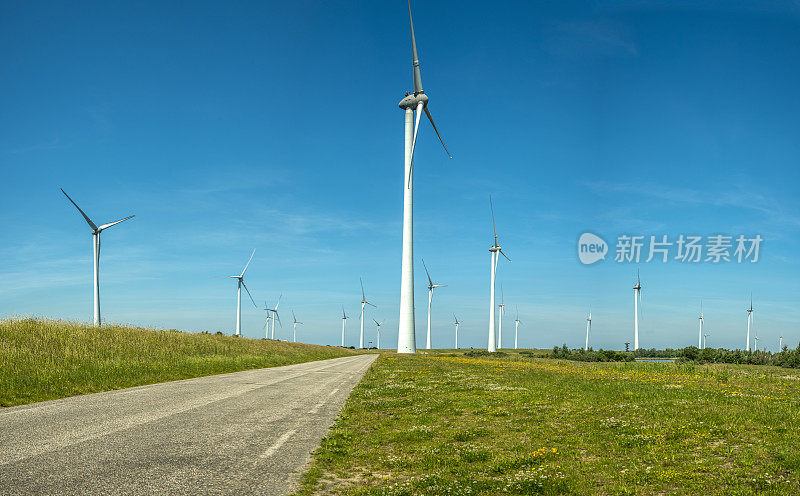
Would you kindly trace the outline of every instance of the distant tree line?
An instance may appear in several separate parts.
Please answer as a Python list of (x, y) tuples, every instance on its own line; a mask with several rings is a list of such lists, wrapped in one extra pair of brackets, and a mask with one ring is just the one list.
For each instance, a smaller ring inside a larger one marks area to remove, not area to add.
[(631, 362), (638, 358), (676, 358), (680, 361), (699, 363), (722, 363), (764, 365), (769, 365), (793, 368), (800, 368), (800, 345), (795, 349), (790, 349), (786, 345), (779, 353), (757, 350), (751, 351), (708, 348), (700, 349), (694, 346), (678, 349), (640, 349), (633, 352), (627, 352), (601, 349), (595, 350), (591, 348), (587, 351), (583, 349), (576, 349), (570, 350), (565, 344), (561, 347), (556, 346), (548, 356), (549, 358), (579, 361), (600, 362)]

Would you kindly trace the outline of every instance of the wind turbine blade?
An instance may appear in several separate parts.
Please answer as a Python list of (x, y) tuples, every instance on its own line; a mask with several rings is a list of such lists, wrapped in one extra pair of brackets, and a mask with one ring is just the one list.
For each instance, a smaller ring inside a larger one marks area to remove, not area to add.
[(296, 316), (295, 317), (295, 313), (292, 309), (293, 320), (296, 324), (297, 323)]
[(412, 46), (412, 54), (413, 76), (414, 93), (416, 94), (423, 91), (421, 80), (420, 66), (417, 51), (411, 9), (410, 0), (408, 0), (409, 18), (410, 22)]
[(245, 284), (243, 280), (241, 282), (252, 302), (255, 308), (258, 308), (249, 290)]
[(432, 286), (434, 286), (428, 270), (424, 261), (424, 257), (422, 260), (424, 268), (426, 272), (427, 277), (429, 281), (429, 285)]
[(441, 287), (446, 287), (449, 285), (443, 284), (437, 284), (439, 285), (434, 285), (432, 286), (436, 288)]
[(275, 307), (275, 311), (277, 312), (278, 307), (280, 303), (282, 297), (282, 293), (280, 294)]
[(362, 291), (362, 300), (365, 300), (365, 293), (363, 283), (363, 281), (361, 277), (359, 277)]
[(97, 228), (98, 232), (108, 228), (118, 224), (134, 217), (135, 217), (135, 215), (131, 215), (120, 220), (102, 225), (98, 227)]
[(497, 245), (497, 234), (495, 220), (493, 212), (493, 204), (491, 194), (490, 195), (490, 209), (492, 218), (493, 226), (495, 241), (495, 245)]
[(64, 188), (60, 188), (62, 192), (76, 208), (82, 215), (86, 221), (94, 231), (98, 229), (96, 225), (93, 222), (87, 215), (87, 214), (80, 209), (80, 208), (63, 189)]
[(409, 188), (411, 187), (411, 179), (413, 175), (414, 153), (415, 147), (421, 115), (421, 111), (424, 105), (424, 102), (420, 102), (416, 108), (416, 112), (414, 132), (412, 142), (410, 162), (408, 179), (407, 183)]
[(440, 134), (434, 122), (431, 114), (427, 106), (426, 107), (425, 105), (424, 110), (436, 133), (448, 157), (452, 159), (452, 155), (451, 155), (446, 147)]
[(501, 253), (499, 254), (502, 254), (510, 263), (511, 261), (511, 259), (504, 253), (502, 249), (498, 251)]
[(249, 260), (248, 261), (241, 274), (243, 277), (253, 257), (256, 250), (257, 249), (254, 249)]
[(377, 308), (377, 306), (367, 301), (365, 301), (365, 303), (376, 308)]

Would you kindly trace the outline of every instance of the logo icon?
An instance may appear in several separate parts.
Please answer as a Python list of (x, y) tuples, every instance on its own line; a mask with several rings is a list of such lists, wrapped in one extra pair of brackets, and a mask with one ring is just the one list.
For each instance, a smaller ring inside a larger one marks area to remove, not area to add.
[(578, 241), (578, 256), (581, 263), (587, 265), (592, 264), (598, 261), (605, 259), (608, 252), (608, 245), (602, 238), (592, 233), (582, 233)]

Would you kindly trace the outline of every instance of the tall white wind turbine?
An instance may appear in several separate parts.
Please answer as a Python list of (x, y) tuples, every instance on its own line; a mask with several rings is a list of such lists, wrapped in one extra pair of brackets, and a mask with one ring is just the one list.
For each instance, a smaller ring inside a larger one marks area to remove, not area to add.
[(345, 335), (346, 321), (348, 318), (346, 315), (344, 308), (342, 306), (342, 329), (341, 342), (341, 346), (344, 347), (345, 345)]
[(591, 323), (592, 319), (591, 315), (591, 311), (590, 311), (587, 318), (586, 334), (585, 347), (585, 351), (588, 351), (589, 347), (589, 338), (591, 327)]
[(278, 308), (280, 301), (282, 297), (282, 294), (280, 294), (278, 299), (274, 308), (268, 309), (272, 314), (271, 331), (271, 339), (275, 340), (275, 321), (277, 320), (278, 324), (282, 327), (282, 323), (279, 317)]
[(241, 336), (241, 289), (244, 288), (251, 300), (255, 308), (258, 308), (249, 290), (246, 286), (243, 279), (246, 271), (255, 253), (255, 248), (250, 257), (241, 274), (237, 275), (227, 276), (229, 278), (233, 278), (237, 279), (237, 303), (236, 326), (235, 336)]
[(377, 349), (381, 349), (380, 346), (380, 328), (383, 322), (382, 321), (380, 322), (375, 319), (373, 319), (376, 325), (377, 345)]
[(752, 294), (751, 296), (751, 302), (750, 306), (747, 310), (747, 334), (746, 351), (751, 351), (750, 342), (750, 333), (752, 318), (753, 310), (754, 312), (752, 301)]
[(639, 306), (641, 303), (641, 291), (642, 287), (640, 279), (638, 269), (637, 271), (637, 284), (633, 287), (634, 291), (635, 309), (634, 321), (635, 326), (634, 347), (634, 351), (639, 350)]
[(136, 216), (132, 215), (116, 221), (98, 226), (88, 217), (63, 189), (60, 188), (62, 192), (81, 214), (92, 230), (93, 250), (93, 292), (94, 296), (93, 315), (93, 320), (94, 326), (101, 326), (99, 290), (99, 270), (100, 248), (100, 235), (102, 231), (131, 218)]
[(265, 330), (265, 339), (270, 339), (270, 321), (272, 317), (272, 309), (268, 306), (266, 300), (265, 303), (265, 307), (262, 309), (265, 311), (266, 315), (266, 319), (264, 328)]
[(362, 290), (361, 310), (360, 319), (360, 330), (359, 349), (364, 349), (364, 313), (365, 305), (370, 305), (377, 308), (375, 305), (366, 300), (364, 289), (363, 282), (360, 277), (361, 288)]
[(447, 285), (433, 283), (428, 270), (425, 264), (424, 259), (422, 259), (424, 268), (426, 272), (427, 277), (429, 281), (428, 290), (428, 297), (427, 330), (427, 338), (426, 349), (431, 350), (431, 307), (433, 292), (434, 288), (446, 287)]
[(518, 306), (516, 310), (515, 327), (515, 332), (514, 349), (518, 349), (518, 327), (521, 321), (520, 321), (519, 317)]
[(455, 332), (455, 349), (458, 349), (458, 332), (459, 324), (463, 322), (459, 321), (455, 314), (453, 314), (454, 318)]
[(493, 206), (490, 194), (490, 208), (492, 217), (494, 234), (494, 245), (489, 250), (491, 254), (490, 287), (490, 302), (489, 325), (489, 333), (487, 351), (492, 352), (497, 351), (496, 343), (495, 322), (495, 290), (496, 272), (498, 260), (498, 254), (502, 254), (511, 263), (510, 258), (503, 252), (498, 240), (495, 221), (493, 213)]
[(703, 338), (703, 325), (704, 321), (702, 301), (701, 299), (701, 310), (698, 318), (699, 320), (699, 329), (698, 346), (699, 350), (704, 348), (702, 340)]
[(421, 115), (424, 111), (446, 152), (450, 156), (428, 109), (428, 98), (423, 89), (412, 18), (410, 0), (408, 4), (411, 32), (412, 52), (413, 94), (407, 94), (398, 104), (405, 113), (405, 149), (404, 182), (403, 237), (401, 273), (400, 308), (398, 334), (398, 353), (416, 353), (414, 302), (413, 209), (413, 166), (414, 152)]
[(292, 309), (293, 321), (293, 342), (296, 342), (296, 328), (298, 324), (303, 326), (303, 323), (297, 320), (294, 312)]

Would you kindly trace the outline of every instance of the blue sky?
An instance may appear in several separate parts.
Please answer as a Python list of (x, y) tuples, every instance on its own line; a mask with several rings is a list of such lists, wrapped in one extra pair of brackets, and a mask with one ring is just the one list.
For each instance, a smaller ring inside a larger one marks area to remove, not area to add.
[[(101, 298), (104, 319), (154, 327), (231, 332), (235, 324), (235, 281), (213, 277), (239, 273), (253, 248), (258, 248), (245, 280), (260, 304), (283, 293), (281, 338), (289, 337), (292, 308), (304, 323), (297, 334), (306, 342), (338, 344), (341, 306), (357, 318), (361, 276), (375, 305), (367, 315), (384, 321), (382, 345), (395, 346), (400, 278), (403, 113), (396, 104), (411, 87), (410, 38), (404, 2), (305, 2), (79, 3), (4, 2), (0, 10), (0, 171), (0, 315), (37, 315), (87, 321), (91, 316), (91, 231), (57, 188), (63, 187), (98, 224), (136, 213), (136, 218), (102, 233)], [(511, 344), (513, 312), (519, 306), (521, 347), (583, 346), (586, 312), (592, 307), (594, 347), (620, 348), (633, 338), (632, 288), (639, 268), (643, 281), (642, 347), (678, 347), (697, 343), (697, 315), (702, 297), (710, 346), (743, 347), (748, 299), (754, 295), (761, 346), (776, 349), (779, 334), (794, 347), (800, 340), (800, 268), (796, 249), (800, 243), (800, 98), (800, 9), (791, 3), (767, 2), (744, 8), (737, 2), (714, 2), (697, 9), (688, 2), (492, 2), (418, 1), (414, 9), (423, 81), (434, 117), (454, 158), (447, 159), (428, 124), (422, 123), (415, 158), (415, 229), (417, 340), (423, 345), (427, 298), (422, 256), (442, 288), (434, 299), (434, 347), (453, 346), (452, 312), (462, 319), (461, 346), (486, 347), (491, 226), (487, 198), (492, 192), (501, 242), (513, 263), (501, 261), (498, 276), (507, 304), (503, 345)], [(577, 237), (589, 230), (613, 245), (618, 235), (762, 235), (759, 263), (615, 263), (612, 258), (587, 267), (577, 261)], [(244, 335), (262, 336), (264, 312), (243, 304)], [(358, 318), (348, 322), (348, 345), (357, 343)]]

